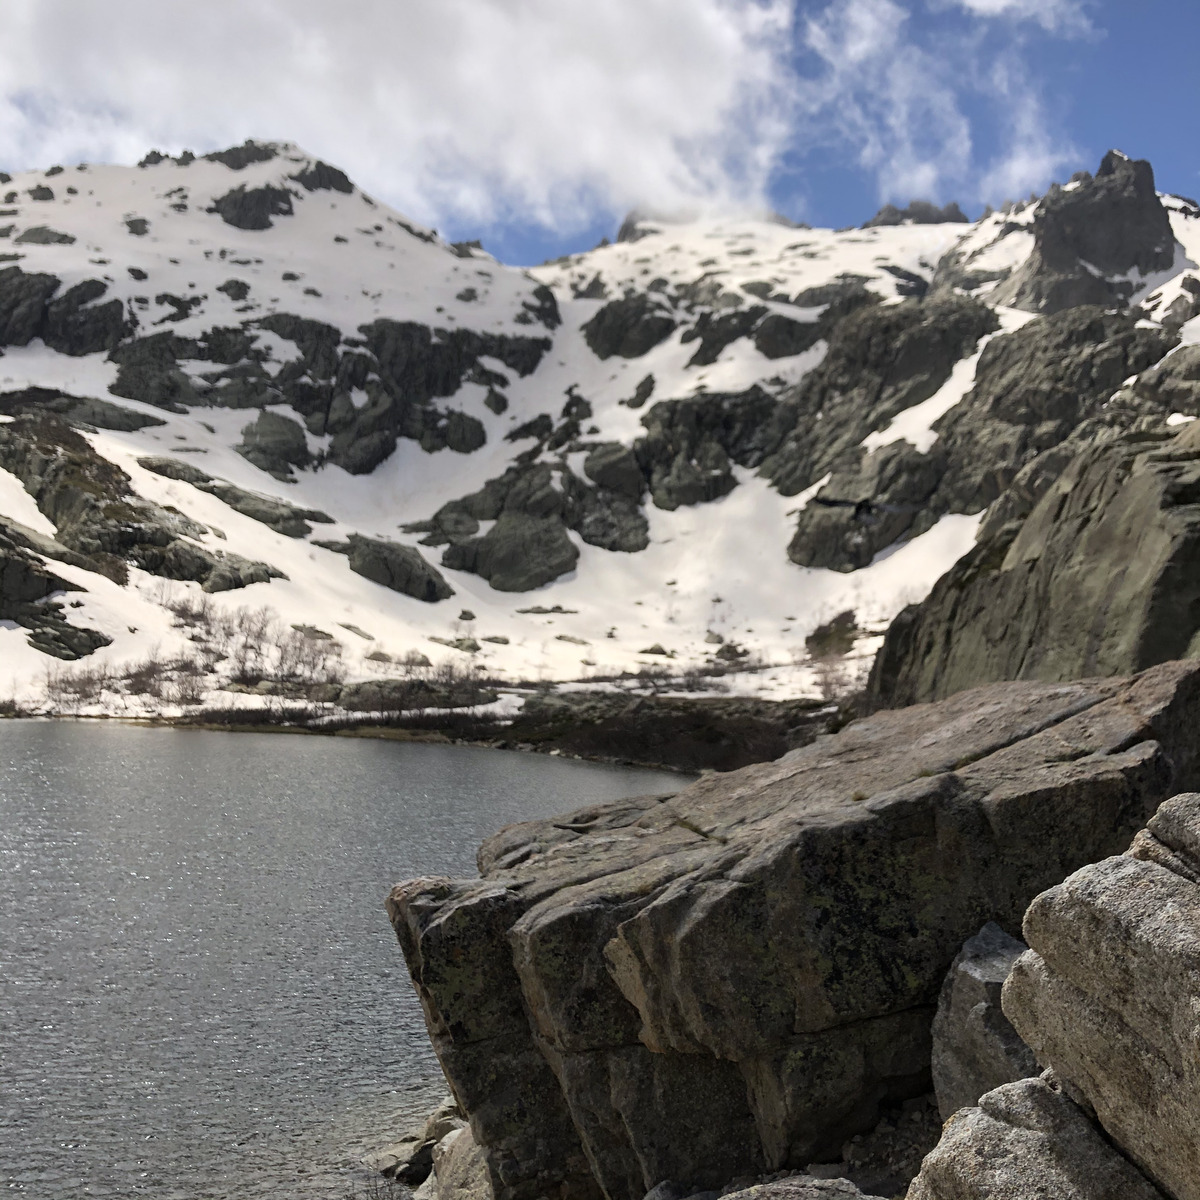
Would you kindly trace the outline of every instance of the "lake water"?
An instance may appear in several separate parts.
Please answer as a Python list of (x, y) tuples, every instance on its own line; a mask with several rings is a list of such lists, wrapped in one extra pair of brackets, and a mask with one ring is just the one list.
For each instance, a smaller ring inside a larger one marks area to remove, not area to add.
[(7, 1194), (41, 1198), (150, 1196), (165, 1199), (345, 1196), (361, 1155), (393, 1140), (446, 1092), (382, 901), (394, 881), (421, 874), (473, 875), (476, 845), (502, 825), (627, 795), (678, 790), (680, 777), (490, 750), (352, 739), (148, 729), (108, 724), (0, 721), (0, 1177)]

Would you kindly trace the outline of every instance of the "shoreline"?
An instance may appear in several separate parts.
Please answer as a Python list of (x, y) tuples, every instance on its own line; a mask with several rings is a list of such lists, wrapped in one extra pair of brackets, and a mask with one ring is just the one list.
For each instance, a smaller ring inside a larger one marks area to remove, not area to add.
[(518, 714), (504, 719), (459, 710), (435, 716), (386, 713), (371, 721), (370, 714), (342, 713), (324, 725), (287, 720), (286, 711), (271, 720), (252, 720), (258, 712), (249, 709), (246, 721), (205, 720), (203, 710), (193, 717), (137, 716), (110, 714), (4, 713), (0, 719), (23, 720), (116, 722), (135, 726), (234, 733), (263, 733), (356, 738), (438, 745), (456, 745), (539, 754), (607, 765), (668, 771), (690, 779), (710, 771), (729, 771), (756, 762), (771, 761), (845, 725), (855, 714), (851, 706), (799, 701), (771, 701), (721, 697), (668, 697), (647, 695), (583, 696), (568, 694), (529, 698)]

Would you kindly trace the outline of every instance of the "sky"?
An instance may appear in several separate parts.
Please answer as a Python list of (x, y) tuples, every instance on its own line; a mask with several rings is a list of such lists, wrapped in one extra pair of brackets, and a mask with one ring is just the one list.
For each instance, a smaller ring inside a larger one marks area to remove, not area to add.
[(453, 239), (478, 238), (501, 260), (525, 265), (585, 248), (614, 233), (624, 213), (777, 212), (793, 220), (837, 227), (863, 222), (885, 202), (957, 200), (971, 216), (1095, 166), (1110, 146), (1153, 162), (1160, 190), (1199, 194), (1200, 6), (1193, 0), (602, 0), (205, 0), (4, 0), (0, 66), (0, 171), (82, 161), (134, 163), (150, 149), (203, 152), (252, 139), (291, 141), (342, 168), (366, 191)]

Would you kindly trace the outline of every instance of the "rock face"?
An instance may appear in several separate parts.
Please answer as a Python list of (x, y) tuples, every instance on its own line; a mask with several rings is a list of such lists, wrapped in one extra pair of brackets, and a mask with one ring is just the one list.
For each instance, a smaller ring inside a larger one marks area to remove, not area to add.
[(14, 266), (0, 269), (0, 345), (22, 346), (39, 336), (50, 349), (74, 356), (84, 355), (112, 349), (136, 329), (136, 318), (126, 312), (124, 304), (118, 300), (96, 303), (107, 291), (107, 284), (99, 280), (84, 280), (56, 296), (61, 283), (55, 276), (47, 274), (27, 274)]
[(1011, 1083), (981, 1097), (979, 1107), (963, 1110), (948, 1121), (941, 1142), (925, 1161), (907, 1194), (907, 1200), (1026, 1200), (1030, 1197), (1052, 1197), (1056, 1200), (1164, 1200), (1161, 1194), (1139, 1171), (1108, 1144), (1104, 1137), (1052, 1079), (1040, 1078)]
[(867, 1196), (846, 1179), (823, 1179), (805, 1175), (796, 1175), (731, 1192), (727, 1191), (723, 1193), (724, 1200), (796, 1200), (878, 1200), (878, 1198)]
[(15, 528), (0, 523), (0, 620), (12, 621), (30, 631), (29, 644), (54, 658), (65, 660), (79, 659), (110, 643), (112, 639), (96, 631), (72, 625), (65, 617), (63, 606), (49, 599), (55, 592), (80, 590), (46, 569), (33, 551), (36, 547)]
[(201, 490), (214, 495), (235, 510), (286, 536), (298, 538), (307, 536), (313, 531), (309, 522), (332, 523), (333, 519), (319, 510), (301, 508), (273, 498), (248, 491), (226, 481), (215, 479), (191, 464), (165, 456), (146, 456), (138, 459), (138, 465), (157, 474), (189, 483)]
[(498, 591), (515, 592), (526, 591), (550, 582), (574, 568), (579, 553), (561, 522), (550, 517), (537, 517), (519, 513), (503, 512), (489, 531), (480, 538), (465, 540), (451, 546), (443, 556), (443, 566), (474, 572), (483, 577)]
[(433, 1167), (436, 1175), (438, 1200), (493, 1200), (485, 1156), (473, 1139), (469, 1129), (460, 1128), (446, 1134), (433, 1148)]
[(975, 1105), (983, 1094), (999, 1086), (1038, 1074), (1037, 1061), (1002, 1012), (1000, 992), (1014, 961), (1028, 948), (991, 921), (963, 945), (943, 984), (932, 1029), (932, 1074), (939, 1110), (944, 1121), (960, 1109)]
[(1196, 1014), (1200, 999), (1200, 794), (1176, 795), (1159, 809), (1127, 854), (1088, 866), (1036, 898), (1026, 915), (1024, 928), (1031, 950), (1018, 961), (1004, 993), (1004, 1010), (1038, 1055), (1090, 1106), (1109, 1138), (1176, 1200), (1200, 1198), (1200, 1071), (1196, 1056)]
[(617, 356), (628, 358), (639, 357), (667, 338), (675, 330), (676, 322), (669, 309), (656, 303), (653, 297), (643, 294), (634, 295), (610, 302), (598, 311), (582, 328), (589, 347), (601, 359)]
[(1127, 304), (1137, 286), (1130, 275), (1143, 277), (1171, 268), (1175, 255), (1175, 241), (1166, 212), (1155, 190), (1153, 170), (1146, 160), (1132, 161), (1118, 151), (1108, 152), (1094, 177), (1084, 176), (1066, 188), (1054, 187), (1040, 203), (1032, 221), (1036, 248), (1026, 264), (996, 291), (997, 302), (1051, 314), (1078, 305), (1097, 304), (1106, 306)]
[(429, 603), (448, 598), (455, 593), (442, 575), (423, 558), (419, 552), (408, 546), (369, 538), (357, 534), (352, 536), (344, 548), (349, 558), (351, 570), (390, 589)]
[(1008, 683), (961, 694), (939, 704), (878, 714), (771, 764), (700, 780), (676, 797), (641, 797), (506, 829), (480, 848), (478, 880), (419, 879), (396, 887), (388, 908), (424, 1008), (434, 1047), (488, 1163), (496, 1200), (524, 1200), (562, 1194), (636, 1200), (664, 1179), (699, 1189), (819, 1159), (873, 1124), (880, 1107), (928, 1090), (933, 1008), (947, 969), (965, 939), (989, 919), (1014, 927), (1031, 898), (1078, 867), (1121, 849), (1163, 798), (1197, 776), (1193, 726), (1200, 711), (1200, 665), (1169, 664), (1134, 679), (1063, 685)]
[[(923, 604), (905, 609), (892, 625), (874, 665), (869, 688), (875, 703), (893, 705), (934, 698), (983, 681), (1010, 678), (1064, 679), (1127, 672), (1200, 652), (1200, 585), (1195, 568), (1200, 556), (1200, 431), (1194, 423), (1175, 436), (1163, 426), (1101, 442), (1080, 451), (1050, 483), (1032, 478), (1033, 490), (1045, 489), (1029, 513), (998, 526), (990, 517), (975, 548), (941, 578)], [(1009, 512), (1019, 510), (1019, 498), (1009, 497)]]
[(956, 202), (950, 202), (941, 208), (927, 201), (913, 200), (903, 210), (891, 204), (884, 205), (874, 217), (864, 223), (863, 228), (898, 225), (907, 221), (916, 224), (965, 223), (969, 220)]
[(125, 583), (128, 563), (168, 579), (197, 581), (208, 592), (229, 590), (284, 577), (276, 568), (199, 544), (209, 530), (189, 518), (136, 497), (125, 472), (98, 454), (83, 437), (58, 416), (35, 410), (0, 425), (0, 466), (16, 475), (43, 513), (56, 527), (56, 540), (38, 551), (61, 557), (59, 546), (74, 556), (70, 561)]

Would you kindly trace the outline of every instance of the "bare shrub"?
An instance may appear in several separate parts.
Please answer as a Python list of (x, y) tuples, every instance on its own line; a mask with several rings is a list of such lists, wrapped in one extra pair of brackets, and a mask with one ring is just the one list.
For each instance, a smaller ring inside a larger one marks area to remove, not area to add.
[(101, 701), (105, 691), (113, 688), (115, 683), (111, 669), (104, 662), (72, 667), (49, 666), (46, 670), (44, 687), (47, 698), (56, 709), (74, 712), (81, 708)]
[(242, 607), (236, 610), (232, 619), (233, 628), (229, 640), (229, 656), (233, 681), (250, 685), (256, 684), (266, 676), (272, 648), (273, 635), (277, 636), (278, 624), (272, 611), (265, 606), (257, 609)]
[(169, 680), (164, 690), (168, 701), (181, 706), (189, 706), (201, 703), (207, 689), (207, 674), (201, 660), (194, 657), (183, 656), (171, 664)]
[(429, 658), (421, 652), (416, 650), (410, 650), (395, 660), (401, 669), (402, 674), (408, 677), (424, 678), (432, 669), (432, 664)]
[(167, 681), (167, 665), (158, 647), (154, 647), (143, 660), (126, 666), (123, 671), (123, 681), (127, 694), (147, 696), (156, 699), (162, 699)]
[(341, 643), (331, 638), (314, 636), (301, 629), (294, 628), (283, 633), (279, 640), (277, 665), (278, 673), (281, 678), (298, 680), (303, 683), (338, 682), (344, 677), (343, 650)]
[(813, 660), (812, 665), (815, 676), (818, 693), (825, 702), (837, 702), (849, 693), (851, 684), (851, 674), (849, 666), (843, 657), (836, 655), (827, 655)]

